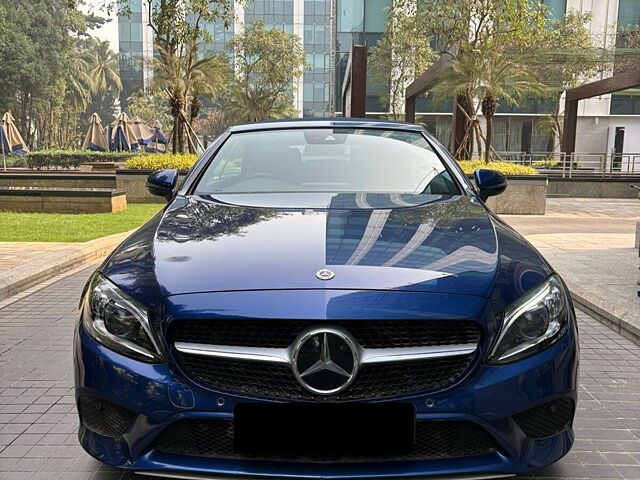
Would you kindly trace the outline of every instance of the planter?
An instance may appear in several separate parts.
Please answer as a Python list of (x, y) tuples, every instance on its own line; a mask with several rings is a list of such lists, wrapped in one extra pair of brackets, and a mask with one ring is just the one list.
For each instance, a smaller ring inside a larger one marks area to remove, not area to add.
[(108, 173), (114, 173), (117, 169), (124, 168), (125, 162), (88, 162), (80, 165), (80, 171), (85, 172)]
[[(154, 170), (140, 170), (120, 169), (115, 171), (116, 184), (116, 188), (125, 190), (127, 194), (127, 201), (130, 203), (162, 203), (162, 199), (149, 193), (146, 188), (146, 182), (148, 175)], [(181, 170), (178, 180), (178, 185), (188, 172)]]
[(99, 188), (18, 187), (0, 187), (0, 210), (16, 212), (74, 213), (111, 213), (126, 209), (127, 205), (126, 192), (122, 190)]
[(77, 173), (59, 172), (42, 173), (37, 171), (17, 173), (0, 173), (0, 187), (4, 186), (29, 187), (45, 187), (49, 188), (53, 187), (64, 188), (103, 188), (112, 189), (116, 188), (115, 175), (100, 175), (84, 173), (82, 174)]
[(593, 178), (577, 177), (571, 178), (555, 178), (551, 177), (549, 183), (549, 196), (576, 198), (637, 198), (637, 191), (629, 187), (640, 183), (639, 177)]
[(508, 182), (508, 186), (505, 192), (500, 195), (489, 198), (486, 203), (489, 208), (496, 214), (530, 215), (544, 215), (546, 210), (546, 200), (549, 182), (547, 176), (541, 175), (532, 175), (530, 176), (507, 176)]

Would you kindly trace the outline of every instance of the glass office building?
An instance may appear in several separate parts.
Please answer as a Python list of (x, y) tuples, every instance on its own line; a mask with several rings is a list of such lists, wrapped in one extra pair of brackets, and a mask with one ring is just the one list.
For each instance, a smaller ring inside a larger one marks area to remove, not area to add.
[[(618, 45), (622, 47), (626, 47), (625, 30), (637, 28), (640, 24), (640, 0), (619, 0), (618, 17)], [(610, 114), (614, 115), (640, 115), (640, 89), (612, 95), (611, 108)], [(640, 68), (640, 60), (637, 64), (637, 68)]]
[[(244, 8), (236, 11), (238, 17), (236, 23), (225, 28), (222, 20), (204, 25), (212, 37), (212, 42), (203, 45), (202, 52), (223, 52), (228, 41), (246, 24), (254, 20), (263, 20), (267, 27), (280, 29), (288, 33), (294, 33), (302, 37), (310, 69), (305, 70), (302, 81), (291, 87), (295, 104), (304, 116), (330, 116), (333, 109), (330, 92), (333, 77), (332, 56), (332, 41), (334, 0), (250, 0)], [(126, 100), (134, 91), (147, 87), (151, 80), (152, 71), (149, 67), (152, 62), (153, 52), (145, 48), (143, 37), (149, 34), (149, 28), (143, 23), (144, 0), (131, 0), (132, 16), (118, 18), (120, 61), (120, 68), (123, 85), (121, 104), (126, 108)]]
[(130, 2), (131, 14), (129, 17), (118, 16), (118, 23), (119, 57), (120, 74), (123, 87), (120, 98), (121, 105), (126, 105), (126, 99), (135, 91), (145, 87), (145, 80), (143, 33), (142, 0), (133, 0)]
[[(220, 21), (205, 26), (211, 34), (212, 42), (203, 46), (203, 51), (222, 52), (232, 36), (252, 20), (263, 20), (268, 27), (299, 35), (302, 40), (310, 68), (304, 72), (302, 80), (292, 85), (293, 103), (303, 117), (324, 117), (341, 113), (341, 89), (350, 47), (354, 44), (373, 46), (381, 39), (384, 33), (388, 9), (394, 0), (250, 0), (244, 8), (238, 7), (236, 23), (226, 28)], [(503, 152), (541, 152), (553, 149), (552, 139), (538, 124), (551, 109), (544, 101), (534, 100), (515, 108), (502, 104), (494, 122), (494, 139), (496, 150)], [(124, 90), (121, 96), (123, 107), (127, 97), (136, 90), (148, 86), (153, 73), (149, 66), (153, 51), (150, 47), (150, 32), (144, 21), (144, 0), (131, 0), (132, 17), (119, 19), (120, 66)], [(416, 106), (417, 120), (422, 123), (446, 146), (450, 138), (452, 101), (436, 104), (430, 96), (418, 99)], [(609, 20), (598, 20), (598, 16), (618, 19), (619, 30), (640, 25), (640, 0), (602, 0), (606, 7), (594, 12), (594, 22), (611, 24)], [(611, 115), (640, 115), (640, 90), (622, 92), (613, 96), (606, 110)], [(368, 79), (366, 104), (368, 115), (377, 117), (385, 115), (387, 108), (380, 99), (384, 87)], [(549, 8), (551, 17), (560, 19), (570, 9), (581, 9), (584, 5), (577, 0), (542, 0)]]

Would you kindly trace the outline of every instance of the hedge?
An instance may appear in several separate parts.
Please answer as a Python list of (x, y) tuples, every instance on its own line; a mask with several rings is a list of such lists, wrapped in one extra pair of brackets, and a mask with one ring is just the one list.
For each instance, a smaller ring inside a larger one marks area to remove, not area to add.
[(481, 160), (476, 160), (474, 161), (458, 161), (458, 162), (465, 174), (473, 174), (474, 171), (478, 169), (489, 169), (496, 170), (506, 175), (538, 175), (538, 171), (530, 167), (507, 162), (490, 162), (488, 164)]
[(126, 162), (126, 168), (130, 169), (151, 170), (167, 169), (174, 168), (180, 170), (189, 170), (200, 156), (193, 154), (165, 154), (147, 154), (139, 155), (129, 158)]
[(127, 152), (108, 152), (55, 150), (42, 150), (29, 153), (22, 157), (27, 167), (34, 169), (75, 169), (79, 168), (81, 164), (92, 162), (122, 162), (136, 154)]

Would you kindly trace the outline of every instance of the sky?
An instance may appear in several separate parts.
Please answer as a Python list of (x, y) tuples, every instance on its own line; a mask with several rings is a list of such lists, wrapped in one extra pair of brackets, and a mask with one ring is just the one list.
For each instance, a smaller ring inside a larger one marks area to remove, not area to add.
[(119, 48), (118, 41), (118, 33), (117, 16), (113, 13), (110, 17), (103, 9), (105, 4), (105, 0), (84, 0), (84, 4), (80, 5), (80, 10), (86, 13), (91, 13), (95, 15), (111, 19), (111, 21), (107, 22), (102, 28), (90, 31), (91, 35), (97, 37), (102, 40), (106, 40), (110, 42), (111, 49), (117, 52)]

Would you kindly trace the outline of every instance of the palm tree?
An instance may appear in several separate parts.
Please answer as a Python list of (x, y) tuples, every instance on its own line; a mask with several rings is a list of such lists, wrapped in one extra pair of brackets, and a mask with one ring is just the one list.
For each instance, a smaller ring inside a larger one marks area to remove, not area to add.
[(490, 162), (492, 158), (492, 152), (493, 118), (500, 105), (500, 100), (504, 100), (508, 104), (517, 106), (521, 100), (545, 94), (544, 85), (538, 81), (534, 73), (523, 65), (517, 62), (498, 51), (482, 52), (474, 50), (460, 54), (452, 66), (440, 79), (433, 91), (436, 95), (446, 97), (462, 95), (468, 98), (480, 98), (480, 109), (486, 121), (485, 152), (485, 162)]
[(91, 80), (87, 72), (88, 66), (85, 60), (80, 55), (71, 55), (69, 63), (69, 72), (66, 89), (66, 99), (77, 114), (84, 111), (91, 99)]
[(87, 73), (91, 81), (93, 93), (101, 93), (112, 90), (118, 93), (122, 90), (122, 83), (119, 74), (119, 62), (118, 55), (111, 49), (108, 41), (102, 41), (92, 36), (90, 41), (88, 50), (86, 56), (86, 60), (88, 67)]
[(229, 67), (223, 56), (206, 56), (197, 58), (199, 43), (194, 41), (192, 44), (183, 46), (174, 54), (157, 45), (161, 60), (156, 61), (155, 87), (164, 89), (168, 93), (173, 121), (173, 149), (174, 153), (185, 151), (185, 132), (186, 134), (189, 151), (195, 154), (195, 145), (189, 128), (186, 124), (186, 116), (187, 106), (190, 106), (189, 124), (198, 116), (201, 105), (200, 97), (214, 98), (224, 86), (229, 75)]
[(64, 95), (66, 112), (70, 113), (61, 124), (63, 135), (60, 139), (60, 143), (65, 145), (73, 141), (77, 133), (78, 116), (85, 111), (91, 100), (92, 88), (91, 78), (88, 74), (88, 65), (78, 43), (74, 44), (68, 59), (68, 75), (65, 87)]

